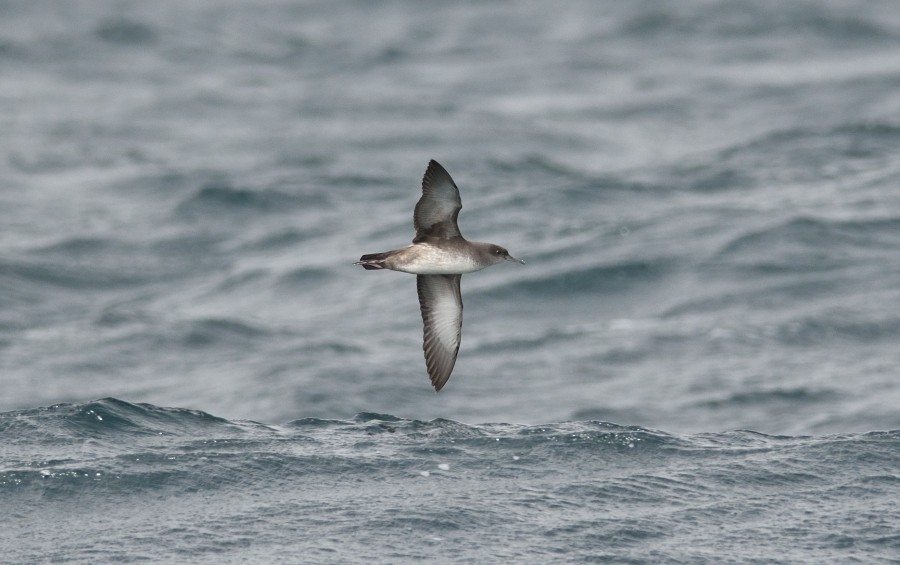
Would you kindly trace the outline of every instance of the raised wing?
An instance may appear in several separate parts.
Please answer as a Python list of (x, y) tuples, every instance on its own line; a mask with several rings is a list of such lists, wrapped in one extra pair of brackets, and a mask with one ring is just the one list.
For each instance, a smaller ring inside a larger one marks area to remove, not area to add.
[(431, 160), (423, 177), (422, 186), (422, 195), (416, 205), (414, 212), (414, 227), (416, 231), (414, 243), (431, 237), (442, 239), (448, 239), (461, 236), (457, 224), (457, 218), (462, 205), (458, 189), (448, 172), (436, 161)]

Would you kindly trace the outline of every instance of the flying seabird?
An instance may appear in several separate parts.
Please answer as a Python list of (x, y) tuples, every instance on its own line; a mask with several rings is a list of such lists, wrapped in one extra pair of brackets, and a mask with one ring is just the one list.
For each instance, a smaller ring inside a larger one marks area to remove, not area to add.
[(422, 181), (422, 195), (415, 207), (413, 220), (416, 233), (413, 243), (402, 248), (385, 252), (363, 255), (357, 263), (368, 270), (388, 269), (417, 275), (417, 288), (424, 329), (423, 346), (427, 370), (434, 389), (439, 392), (449, 378), (455, 364), (461, 339), (462, 305), (460, 286), (461, 274), (477, 271), (494, 264), (509, 261), (526, 262), (511, 256), (506, 249), (495, 244), (469, 241), (461, 236), (457, 223), (458, 214), (462, 206), (458, 188), (447, 171), (436, 161), (430, 160)]

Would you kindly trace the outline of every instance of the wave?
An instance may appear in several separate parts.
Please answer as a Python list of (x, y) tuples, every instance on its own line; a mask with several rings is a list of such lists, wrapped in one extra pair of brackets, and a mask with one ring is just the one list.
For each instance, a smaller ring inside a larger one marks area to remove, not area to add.
[[(43, 285), (80, 291), (101, 291), (124, 287), (139, 286), (153, 281), (153, 275), (160, 274), (152, 270), (143, 270), (132, 264), (128, 267), (109, 260), (87, 264), (77, 261), (42, 260), (37, 258), (0, 260), (0, 287), (8, 284), (13, 287), (24, 285)], [(7, 279), (9, 283), (4, 283), (2, 279)], [(26, 292), (34, 292), (32, 288)]]
[(881, 218), (850, 220), (835, 220), (805, 216), (799, 216), (786, 219), (771, 226), (738, 234), (720, 248), (704, 267), (712, 269), (724, 266), (743, 274), (763, 275), (784, 274), (805, 274), (830, 271), (856, 266), (875, 260), (900, 245), (900, 218)]
[[(749, 560), (761, 558), (758, 544), (747, 544), (748, 537), (777, 537), (779, 555), (797, 539), (815, 537), (822, 556), (832, 556), (850, 543), (860, 555), (881, 554), (897, 547), (896, 533), (888, 526), (895, 521), (896, 462), (900, 430), (825, 436), (776, 436), (740, 431), (680, 435), (599, 421), (556, 422), (541, 425), (469, 424), (444, 419), (412, 420), (388, 414), (362, 413), (347, 421), (304, 417), (276, 427), (246, 420), (231, 421), (195, 410), (168, 408), (109, 399), (0, 413), (0, 488), (7, 513), (29, 525), (51, 513), (54, 550), (28, 541), (8, 545), (16, 561), (34, 562), (37, 552), (111, 558), (122, 544), (74, 545), (72, 531), (119, 542), (149, 558), (207, 556), (221, 544), (267, 539), (252, 555), (263, 561), (275, 551), (299, 547), (308, 555), (318, 539), (335, 539), (343, 547), (362, 529), (381, 541), (377, 548), (390, 550), (401, 536), (438, 542), (451, 535), (456, 543), (474, 543), (472, 556), (485, 555), (484, 531), (506, 540), (525, 531), (538, 534), (540, 547), (526, 548), (529, 556), (539, 555), (548, 542), (552, 554), (592, 556), (600, 546), (619, 555), (665, 555), (666, 542), (690, 540), (721, 552), (722, 543)], [(772, 525), (773, 521), (807, 525), (811, 514), (817, 516), (810, 534)], [(111, 534), (110, 522), (128, 522), (127, 534)], [(840, 541), (820, 539), (836, 528), (843, 532)], [(865, 499), (869, 516), (859, 516), (859, 501)], [(165, 548), (158, 544), (160, 532), (166, 536)]]
[(900, 147), (900, 125), (886, 121), (845, 123), (823, 128), (801, 127), (773, 130), (748, 141), (740, 142), (672, 169), (667, 168), (659, 172), (660, 183), (675, 189), (702, 193), (796, 184), (813, 184), (818, 187), (826, 180), (838, 178), (847, 179), (857, 175), (866, 175), (884, 168), (883, 161), (893, 159)]
[(660, 7), (640, 11), (622, 21), (620, 32), (645, 40), (650, 37), (671, 36), (676, 38), (686, 36), (722, 36), (732, 41), (736, 38), (750, 38), (760, 36), (770, 38), (785, 34), (827, 38), (831, 41), (854, 42), (865, 45), (897, 40), (897, 32), (883, 20), (871, 17), (870, 13), (849, 12), (826, 5), (820, 5), (815, 9), (790, 9), (773, 11), (764, 4), (725, 4), (709, 5), (700, 3), (696, 10), (688, 6), (678, 10)]
[(607, 295), (640, 291), (644, 285), (656, 283), (671, 273), (671, 261), (661, 260), (635, 260), (556, 271), (541, 277), (529, 278), (524, 277), (499, 288), (480, 292), (487, 295), (505, 296), (519, 294), (546, 299), (556, 297), (569, 297), (580, 294)]
[(214, 217), (218, 215), (270, 214), (288, 213), (304, 205), (323, 206), (326, 202), (325, 196), (319, 193), (313, 193), (301, 195), (274, 189), (254, 189), (237, 187), (224, 183), (209, 183), (202, 186), (182, 201), (175, 210), (178, 215), (191, 218), (199, 216)]
[(841, 396), (836, 392), (828, 390), (820, 390), (801, 387), (797, 388), (779, 388), (768, 390), (735, 392), (723, 398), (706, 401), (696, 405), (711, 408), (721, 408), (738, 405), (746, 406), (753, 405), (771, 406), (775, 404), (781, 404), (789, 408), (795, 409), (805, 404), (816, 404), (833, 401)]
[[(6, 278), (11, 286), (47, 286), (85, 292), (99, 292), (129, 287), (141, 287), (195, 273), (199, 264), (208, 264), (216, 258), (210, 250), (215, 243), (211, 238), (194, 235), (142, 243), (132, 242), (119, 233), (107, 236), (76, 236), (64, 238), (54, 243), (37, 246), (6, 258), (0, 258), (0, 286)], [(200, 247), (209, 248), (207, 253), (198, 253)]]
[(130, 19), (118, 18), (111, 18), (102, 22), (95, 30), (96, 36), (103, 41), (111, 44), (120, 45), (143, 45), (156, 43), (157, 35), (156, 30), (150, 25)]
[(56, 488), (78, 488), (86, 482), (109, 483), (111, 489), (143, 488), (178, 489), (198, 481), (209, 487), (234, 480), (233, 473), (263, 472), (272, 479), (289, 464), (293, 473), (307, 473), (368, 472), (387, 466), (406, 475), (421, 457), (445, 457), (456, 455), (505, 452), (509, 461), (535, 456), (534, 450), (600, 449), (616, 451), (677, 443), (682, 441), (662, 432), (601, 422), (562, 423), (533, 426), (506, 424), (470, 425), (442, 418), (429, 421), (411, 420), (383, 414), (361, 413), (351, 420), (302, 418), (277, 427), (246, 420), (230, 421), (198, 410), (170, 408), (107, 398), (80, 404), (66, 404), (0, 413), (0, 440), (8, 447), (0, 466), (0, 488), (41, 488), (49, 478), (59, 481)]
[[(111, 397), (83, 403), (66, 403), (0, 413), (0, 437), (5, 442), (20, 445), (32, 445), (57, 441), (110, 438), (125, 436), (157, 438), (162, 436), (199, 437), (215, 436), (223, 440), (280, 440), (295, 434), (327, 443), (327, 438), (344, 434), (355, 441), (376, 436), (390, 437), (402, 443), (439, 439), (462, 445), (515, 445), (532, 448), (539, 445), (605, 445), (616, 448), (638, 445), (669, 449), (695, 449), (711, 443), (744, 444), (748, 434), (759, 444), (775, 444), (787, 441), (801, 441), (812, 436), (775, 436), (749, 431), (679, 435), (637, 426), (629, 426), (598, 420), (567, 421), (534, 425), (505, 423), (468, 424), (448, 419), (414, 420), (387, 414), (362, 412), (349, 420), (300, 418), (279, 425), (265, 424), (250, 420), (229, 420), (197, 409), (162, 407), (146, 403), (134, 403)], [(762, 395), (791, 400), (802, 399), (817, 401), (826, 393), (797, 389), (740, 395), (741, 402), (758, 402)], [(900, 441), (900, 430), (834, 436), (843, 442), (850, 438)], [(830, 435), (817, 438), (818, 443), (830, 441)]]

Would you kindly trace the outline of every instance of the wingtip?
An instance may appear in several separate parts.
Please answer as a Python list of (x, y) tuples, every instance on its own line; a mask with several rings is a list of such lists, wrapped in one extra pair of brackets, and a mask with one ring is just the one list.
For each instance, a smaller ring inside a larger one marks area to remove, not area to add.
[(448, 381), (448, 378), (443, 379), (443, 380), (431, 378), (431, 383), (435, 391), (435, 393), (439, 393)]
[(430, 381), (436, 393), (441, 391), (448, 382), (455, 364), (455, 358), (449, 369), (445, 374), (436, 367), (430, 366), (429, 367), (426, 359), (426, 367)]
[(435, 391), (438, 392), (443, 388), (449, 379), (450, 374), (445, 371), (440, 370), (435, 364), (433, 360), (428, 359), (426, 350), (426, 370), (431, 384)]
[(423, 176), (423, 185), (428, 183), (433, 176), (440, 175), (446, 175), (448, 178), (450, 175), (442, 165), (434, 159), (430, 159), (425, 172)]

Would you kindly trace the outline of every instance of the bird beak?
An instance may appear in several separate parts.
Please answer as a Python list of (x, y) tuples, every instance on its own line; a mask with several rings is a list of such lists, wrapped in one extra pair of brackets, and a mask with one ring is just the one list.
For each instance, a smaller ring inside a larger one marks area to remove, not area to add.
[(514, 261), (524, 265), (525, 263), (526, 262), (522, 259), (519, 259), (514, 257), (510, 255), (505, 259), (508, 261)]

